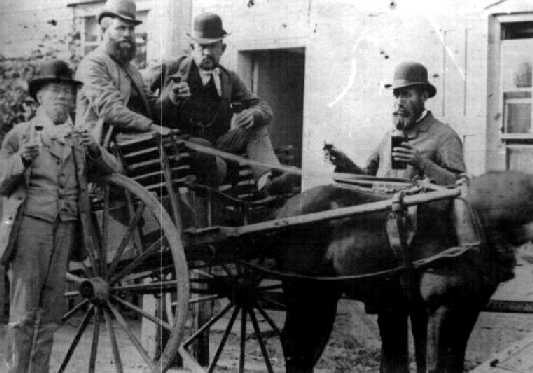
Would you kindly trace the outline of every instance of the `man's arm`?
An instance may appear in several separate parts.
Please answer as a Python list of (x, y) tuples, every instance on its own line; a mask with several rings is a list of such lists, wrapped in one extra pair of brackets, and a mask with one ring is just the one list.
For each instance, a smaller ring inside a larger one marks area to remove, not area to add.
[(458, 135), (454, 133), (443, 138), (438, 150), (436, 162), (426, 158), (422, 158), (422, 161), (419, 167), (425, 176), (429, 178), (439, 185), (450, 185), (455, 183), (461, 174), (466, 172), (466, 169), (463, 156), (463, 148), (462, 143)]
[(112, 124), (121, 130), (130, 131), (147, 131), (151, 128), (152, 120), (129, 109), (124, 102), (120, 94), (120, 90), (115, 86), (104, 61), (99, 60), (97, 56), (88, 56), (80, 65), (77, 72), (77, 78), (84, 83), (82, 90), (85, 97), (88, 101), (88, 105), (95, 111), (96, 115), (107, 123)]
[(251, 93), (245, 85), (244, 83), (234, 72), (228, 71), (229, 72), (232, 83), (231, 101), (243, 101), (252, 102), (251, 106), (247, 110), (253, 115), (253, 122), (254, 126), (266, 126), (271, 122), (273, 114), (271, 108), (265, 101)]
[(0, 194), (6, 196), (10, 195), (17, 186), (24, 182), (24, 175), (26, 167), (20, 154), (19, 153), (19, 133), (13, 128), (6, 136), (0, 150)]

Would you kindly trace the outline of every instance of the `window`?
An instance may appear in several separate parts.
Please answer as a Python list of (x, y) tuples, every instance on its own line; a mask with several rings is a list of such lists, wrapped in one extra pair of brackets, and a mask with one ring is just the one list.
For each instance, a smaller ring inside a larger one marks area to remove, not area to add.
[(502, 138), (508, 140), (533, 137), (532, 116), (533, 116), (532, 105), (532, 76), (533, 56), (530, 51), (533, 50), (533, 22), (517, 22), (502, 25), (501, 57), (501, 84), (503, 96), (503, 106), (504, 121), (502, 131)]
[(505, 162), (506, 168), (528, 172), (533, 172), (533, 120), (532, 83), (533, 51), (533, 22), (532, 18), (524, 15), (522, 19), (518, 18), (514, 21), (501, 23), (500, 46), (500, 78), (502, 114), (501, 139), (503, 140), (505, 151)]

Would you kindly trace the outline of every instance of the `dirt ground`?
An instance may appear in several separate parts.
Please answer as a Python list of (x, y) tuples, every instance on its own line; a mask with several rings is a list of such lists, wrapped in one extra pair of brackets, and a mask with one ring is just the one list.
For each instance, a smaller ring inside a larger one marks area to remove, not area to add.
[[(317, 373), (366, 372), (377, 372), (379, 364), (379, 340), (375, 317), (364, 313), (361, 303), (350, 300), (342, 300), (339, 304), (335, 327), (326, 350), (317, 367)], [(483, 312), (479, 318), (469, 343), (466, 360), (466, 372), (488, 359), (491, 354), (499, 351), (533, 331), (533, 314), (499, 314)], [(495, 297), (499, 299), (533, 299), (533, 267), (528, 263), (523, 261), (516, 269), (516, 278), (500, 288)], [(56, 371), (75, 333), (78, 320), (61, 327), (57, 335), (52, 358), (52, 372)], [(122, 330), (116, 329), (126, 373), (142, 372), (142, 360)], [(229, 339), (229, 344), (223, 353), (218, 371), (229, 372), (237, 372), (239, 353), (238, 335), (240, 330), (237, 325)], [(71, 364), (66, 372), (77, 373), (87, 371), (87, 362), (91, 347), (92, 324), (79, 343), (81, 347), (76, 350)], [(98, 346), (97, 373), (115, 373), (110, 345), (107, 339), (107, 334), (103, 328), (101, 333), (104, 337)], [(259, 346), (251, 334), (247, 340), (246, 355), (246, 370), (252, 372), (261, 372), (265, 371)], [(284, 368), (284, 361), (279, 341), (272, 337), (267, 346), (275, 371), (283, 372)], [(215, 343), (220, 340), (226, 320), (222, 319), (213, 329), (211, 354), (215, 351)], [(129, 322), (135, 333), (140, 333), (140, 326), (138, 322)], [(273, 316), (280, 325), (283, 320), (283, 314), (277, 313)], [(0, 340), (5, 341), (5, 324), (0, 329)], [(260, 321), (262, 328), (268, 329), (265, 321)], [(4, 360), (2, 347), (0, 359)], [(6, 371), (2, 365), (0, 372)]]

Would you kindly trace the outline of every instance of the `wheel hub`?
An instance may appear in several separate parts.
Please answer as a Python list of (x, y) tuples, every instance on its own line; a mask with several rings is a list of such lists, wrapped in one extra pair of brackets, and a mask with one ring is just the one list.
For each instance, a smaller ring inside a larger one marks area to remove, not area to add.
[(79, 291), (81, 295), (85, 298), (89, 299), (93, 303), (105, 303), (109, 298), (109, 286), (108, 282), (100, 277), (95, 277), (86, 280), (82, 282), (79, 286)]

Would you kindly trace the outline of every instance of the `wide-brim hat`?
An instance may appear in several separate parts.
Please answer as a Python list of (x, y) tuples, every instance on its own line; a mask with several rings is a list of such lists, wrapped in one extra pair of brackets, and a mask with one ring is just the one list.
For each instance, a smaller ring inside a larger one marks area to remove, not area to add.
[(34, 76), (29, 82), (28, 88), (30, 96), (36, 99), (36, 94), (43, 85), (53, 82), (63, 82), (72, 84), (77, 88), (81, 87), (83, 83), (80, 81), (73, 79), (73, 72), (65, 61), (59, 60), (49, 60), (40, 64), (37, 75)]
[(429, 82), (428, 77), (428, 72), (425, 66), (417, 62), (403, 62), (398, 65), (394, 71), (393, 82), (385, 85), (385, 88), (389, 88), (396, 89), (414, 86), (423, 86), (428, 92), (429, 97), (434, 97), (437, 91), (434, 85)]
[(102, 18), (106, 17), (110, 17), (119, 18), (125, 21), (138, 25), (143, 22), (137, 19), (136, 18), (136, 5), (134, 1), (130, 0), (108, 0), (102, 9), (99, 13), (97, 19), (99, 24)]
[(193, 24), (193, 29), (191, 33), (187, 33), (187, 36), (192, 40), (200, 44), (209, 44), (214, 43), (223, 39), (229, 34), (224, 30), (223, 25), (221, 18), (217, 14), (211, 13), (202, 13), (195, 17)]

